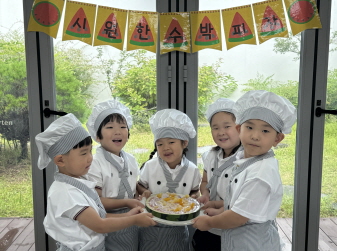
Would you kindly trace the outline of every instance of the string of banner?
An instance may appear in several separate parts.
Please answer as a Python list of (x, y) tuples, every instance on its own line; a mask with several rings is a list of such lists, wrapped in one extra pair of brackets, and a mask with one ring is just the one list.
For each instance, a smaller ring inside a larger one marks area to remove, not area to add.
[[(33, 5), (27, 31), (36, 31), (43, 32), (54, 38), (57, 36), (63, 12), (65, 9), (62, 40), (79, 40), (92, 46), (109, 45), (121, 50), (126, 49), (127, 51), (141, 49), (156, 53), (158, 47), (161, 54), (173, 51), (179, 51), (193, 53), (207, 48), (211, 49), (222, 50), (222, 33), (224, 34), (227, 50), (241, 44), (257, 45), (257, 39), (260, 44), (274, 37), (289, 37), (285, 13), (287, 13), (288, 20), (293, 36), (306, 29), (322, 28), (315, 0), (270, 0), (243, 6), (219, 10), (163, 13), (144, 11), (127, 10), (74, 1), (58, 0), (35, 0)], [(221, 16), (223, 24), (223, 32), (221, 25)], [(158, 37), (160, 43), (157, 47)]]

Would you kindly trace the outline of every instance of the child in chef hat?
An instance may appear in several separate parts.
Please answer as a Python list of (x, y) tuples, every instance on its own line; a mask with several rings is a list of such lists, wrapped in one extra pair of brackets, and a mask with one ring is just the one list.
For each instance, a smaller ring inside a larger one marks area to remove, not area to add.
[[(236, 119), (233, 113), (233, 107), (235, 103), (233, 100), (226, 98), (220, 98), (209, 106), (206, 112), (206, 117), (210, 125), (212, 137), (217, 146), (202, 154), (202, 159), (204, 166), (203, 175), (200, 190), (202, 196), (197, 199), (202, 203), (205, 204), (203, 208), (205, 214), (211, 215), (215, 215), (223, 212), (223, 203), (226, 187), (229, 183), (229, 179), (234, 160), (236, 160), (235, 155), (241, 144), (240, 143), (239, 134), (236, 128)], [(196, 230), (193, 237), (193, 247), (195, 251), (212, 250), (221, 250), (221, 229), (211, 229), (208, 231), (204, 231)]]
[[(96, 189), (107, 212), (117, 214), (124, 213), (135, 207), (145, 207), (137, 198), (136, 193), (136, 185), (139, 173), (138, 163), (132, 155), (122, 150), (129, 139), (129, 131), (132, 126), (132, 119), (129, 108), (124, 105), (114, 98), (95, 105), (87, 122), (87, 127), (93, 139), (101, 144), (96, 151), (91, 168), (87, 176), (88, 179), (97, 183)], [(106, 239), (106, 249), (120, 251), (138, 251), (138, 229), (135, 225), (126, 229), (116, 232), (109, 233)]]
[(113, 218), (109, 218), (114, 215), (107, 214), (95, 190), (95, 183), (79, 178), (87, 173), (92, 162), (92, 138), (73, 114), (67, 114), (53, 122), (45, 131), (38, 134), (35, 139), (36, 144), (39, 152), (38, 167), (42, 170), (53, 160), (59, 169), (54, 176), (55, 181), (52, 184), (48, 192), (47, 205), (47, 213), (44, 220), (45, 232), (58, 242), (59, 250), (82, 250), (105, 251), (105, 237), (104, 233), (115, 231), (137, 224), (139, 226), (148, 226), (156, 224), (151, 218), (151, 213), (144, 217), (143, 214), (137, 214), (143, 210), (139, 207), (134, 209), (128, 213), (123, 215), (129, 217)]
[(224, 204), (225, 211), (219, 215), (213, 216), (201, 216), (196, 218), (193, 226), (203, 231), (216, 227), (222, 229), (222, 251), (237, 251), (241, 250), (254, 251), (258, 250), (262, 251), (281, 250), (280, 240), (275, 222), (276, 217), (282, 201), (283, 189), (278, 167), (278, 163), (271, 148), (276, 146), (285, 138), (284, 134), (291, 133), (291, 128), (296, 120), (296, 109), (287, 99), (270, 92), (259, 90), (257, 91), (250, 91), (243, 95), (236, 103), (233, 108), (236, 119), (237, 127), (244, 150), (237, 153), (237, 159), (234, 163), (230, 180), (230, 184), (227, 188)]
[[(190, 138), (194, 138), (196, 134), (193, 124), (189, 117), (184, 113), (175, 109), (164, 109), (159, 111), (148, 120), (154, 137), (155, 151), (158, 157), (152, 158), (153, 152), (149, 159), (142, 168), (137, 188), (141, 195), (148, 198), (151, 194), (156, 194), (166, 192), (182, 194), (187, 194), (196, 197), (199, 192), (201, 177), (200, 173), (196, 165), (188, 160), (185, 156), (188, 144)], [(140, 230), (140, 242), (139, 247), (141, 251), (169, 251), (176, 250), (189, 251), (189, 234), (186, 226), (176, 226), (160, 225), (149, 229), (144, 228)]]

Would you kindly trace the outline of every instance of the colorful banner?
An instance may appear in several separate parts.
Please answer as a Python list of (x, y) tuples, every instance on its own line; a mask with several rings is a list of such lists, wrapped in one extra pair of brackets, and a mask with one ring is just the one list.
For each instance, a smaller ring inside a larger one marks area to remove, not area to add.
[(277, 37), (288, 37), (288, 31), (286, 25), (286, 21), (283, 6), (282, 0), (270, 0), (262, 2), (253, 4), (253, 9), (255, 21), (259, 42), (261, 44), (266, 41), (272, 38)]
[(321, 22), (319, 17), (317, 8), (315, 0), (284, 0), (284, 1), (288, 15), (289, 21), (293, 35), (295, 35), (302, 31), (306, 29), (311, 29), (322, 28)]
[(160, 13), (160, 54), (167, 53), (173, 51), (180, 51), (189, 53), (191, 52), (190, 37), (190, 27), (189, 12), (172, 12), (170, 13)]
[(127, 51), (138, 49), (143, 49), (152, 52), (156, 53), (156, 49), (158, 29), (158, 12), (152, 12), (136, 11), (130, 10), (128, 16), (128, 32)]
[(52, 37), (56, 38), (58, 31), (63, 10), (64, 4), (64, 0), (35, 0), (32, 8), (27, 31), (36, 31), (43, 32)]
[(92, 46), (94, 24), (95, 20), (96, 9), (96, 5), (92, 4), (85, 3), (72, 1), (67, 1), (65, 15), (63, 31), (63, 41), (68, 40), (79, 40)]
[(103, 45), (109, 45), (114, 47), (120, 50), (123, 50), (124, 39), (125, 35), (125, 31), (127, 16), (127, 10), (113, 8), (102, 6), (98, 6), (96, 21), (94, 41), (94, 46)]
[(190, 12), (191, 28), (192, 40), (191, 38), (192, 44), (192, 53), (208, 48), (211, 49), (222, 50), (221, 33), (220, 10), (212, 10), (210, 11), (194, 11)]
[(222, 10), (222, 15), (224, 26), (224, 33), (225, 31), (227, 50), (228, 50), (238, 45), (243, 44), (250, 44), (255, 45), (256, 43), (255, 32), (251, 4), (243, 6), (232, 8)]

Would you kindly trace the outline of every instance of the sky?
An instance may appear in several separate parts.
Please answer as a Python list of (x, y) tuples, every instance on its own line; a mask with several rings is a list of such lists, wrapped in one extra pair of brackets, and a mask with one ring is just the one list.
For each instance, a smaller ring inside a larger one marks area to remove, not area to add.
[[(240, 85), (244, 84), (250, 79), (256, 78), (259, 73), (266, 77), (272, 75), (274, 80), (284, 82), (291, 80), (297, 81), (299, 77), (299, 61), (294, 61), (293, 58), (296, 55), (291, 53), (283, 54), (278, 54), (273, 51), (275, 40), (271, 39), (259, 45), (239, 45), (227, 51), (224, 43), (222, 51), (206, 49), (199, 52), (199, 65), (210, 64), (214, 63), (220, 58), (224, 59), (221, 67), (221, 71), (234, 77)], [(16, 22), (15, 26), (22, 26), (22, 0), (0, 0), (0, 31), (6, 31)], [(118, 8), (125, 9), (139, 10), (150, 11), (155, 11), (155, 0), (126, 0), (122, 1), (118, 0), (79, 0), (82, 2), (90, 3)], [(199, 0), (199, 10), (212, 10), (229, 8), (253, 3), (262, 1), (242, 0)], [(330, 53), (330, 68), (337, 68), (337, 52)], [(111, 47), (107, 50), (112, 58), (118, 56), (120, 51)], [(333, 17), (332, 26), (333, 30), (337, 30), (337, 17)], [(60, 31), (55, 42), (60, 42), (62, 37)], [(332, 9), (337, 9), (336, 1), (332, 1), (333, 3)], [(89, 52), (94, 47), (86, 46)], [(83, 46), (83, 42), (78, 42), (78, 46)], [(331, 15), (334, 16), (334, 11)], [(61, 23), (60, 27), (64, 26)]]

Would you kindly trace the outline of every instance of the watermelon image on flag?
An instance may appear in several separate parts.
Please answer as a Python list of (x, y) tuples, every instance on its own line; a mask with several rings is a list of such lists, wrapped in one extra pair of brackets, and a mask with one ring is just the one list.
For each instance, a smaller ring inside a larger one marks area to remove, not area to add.
[(260, 36), (270, 36), (278, 34), (286, 30), (285, 29), (281, 20), (278, 16), (273, 10), (270, 6), (267, 6), (265, 10), (261, 25)]
[(188, 45), (188, 41), (187, 41), (183, 31), (177, 19), (173, 18), (171, 22), (164, 38), (163, 45), (163, 46), (171, 48), (174, 48), (186, 46)]
[(208, 17), (206, 16), (205, 16), (200, 24), (199, 28), (196, 35), (195, 41), (195, 45), (206, 46), (214, 45), (219, 43), (220, 41), (218, 37), (217, 33)]
[(55, 25), (58, 24), (61, 18), (61, 14), (59, 8), (54, 4), (45, 0), (34, 5), (32, 9), (32, 15), (34, 19), (38, 24), (46, 27), (50, 27)]
[(229, 35), (228, 41), (231, 42), (239, 42), (251, 39), (252, 37), (253, 39), (253, 34), (250, 28), (246, 22), (241, 15), (237, 12), (236, 12), (233, 19)]
[(314, 5), (311, 1), (307, 0), (299, 0), (301, 1), (296, 1), (289, 6), (288, 13), (289, 19), (293, 22), (298, 24), (302, 24), (306, 23), (310, 21), (314, 18), (316, 13), (316, 9)]
[(138, 46), (152, 46), (154, 45), (154, 41), (152, 33), (149, 25), (145, 17), (143, 15), (142, 17), (136, 26), (134, 30), (130, 39), (130, 44)]
[(70, 35), (71, 36), (82, 38), (89, 38), (91, 37), (91, 33), (89, 25), (89, 23), (87, 20), (87, 18), (83, 8), (79, 8), (78, 10), (71, 20), (66, 30), (66, 34)]
[(98, 39), (105, 42), (112, 43), (122, 43), (122, 38), (120, 28), (119, 28), (117, 20), (114, 14), (115, 13), (111, 13), (102, 26), (97, 36), (97, 40)]

